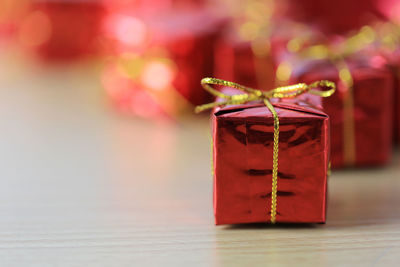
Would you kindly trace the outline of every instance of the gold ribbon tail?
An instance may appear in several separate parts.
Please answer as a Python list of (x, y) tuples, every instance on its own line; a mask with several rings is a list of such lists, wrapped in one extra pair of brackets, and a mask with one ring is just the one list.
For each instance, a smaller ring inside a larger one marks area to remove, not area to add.
[(353, 90), (354, 82), (350, 69), (344, 59), (340, 59), (334, 63), (339, 73), (339, 80), (341, 81), (341, 85), (345, 87), (344, 93), (343, 108), (343, 141), (344, 139), (343, 148), (343, 158), (344, 164), (348, 167), (354, 166), (356, 159), (355, 129), (354, 112), (354, 94)]
[(277, 113), (270, 101), (266, 99), (263, 101), (273, 115), (274, 125), (274, 129), (273, 150), (272, 179), (271, 202), (271, 208), (270, 210), (271, 216), (270, 220), (272, 224), (276, 223), (277, 203), (277, 199), (278, 177), (278, 170), (279, 148), (279, 118)]

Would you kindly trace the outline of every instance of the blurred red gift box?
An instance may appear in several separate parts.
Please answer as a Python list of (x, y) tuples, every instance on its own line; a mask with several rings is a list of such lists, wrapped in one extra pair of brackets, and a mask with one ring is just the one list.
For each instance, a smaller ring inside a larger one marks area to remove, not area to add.
[(33, 51), (42, 58), (48, 60), (70, 60), (98, 53), (99, 49), (99, 38), (101, 31), (101, 25), (104, 12), (103, 3), (99, 0), (85, 0), (81, 1), (75, 0), (38, 0), (31, 3), (30, 11), (22, 21), (19, 30), (19, 40), (22, 46)]
[(200, 81), (204, 76), (213, 76), (214, 54), (214, 46), (223, 28), (224, 20), (203, 9), (187, 9), (181, 10), (173, 9), (154, 16), (139, 15), (134, 12), (112, 13), (105, 22), (105, 29), (106, 35), (112, 42), (112, 56), (103, 75), (103, 83), (110, 98), (117, 108), (126, 112), (149, 117), (156, 117), (162, 114), (174, 117), (186, 108), (190, 108), (191, 114), (193, 105), (197, 105), (211, 100), (209, 95), (201, 89)]
[[(379, 18), (380, 19), (384, 17), (377, 7), (379, 0), (310, 0), (288, 0), (287, 11), (288, 16), (304, 23), (317, 25), (320, 29), (326, 33), (344, 33), (364, 26)], [(387, 3), (386, 6), (391, 3)]]
[(133, 8), (136, 10), (140, 10), (140, 13), (153, 14), (157, 14), (161, 11), (163, 11), (175, 8), (200, 8), (205, 6), (210, 0), (150, 0), (152, 1), (146, 0), (103, 0), (106, 7), (108, 11), (113, 12), (118, 12)]
[(0, 39), (4, 39), (13, 36), (17, 29), (19, 22), (26, 11), (28, 4), (28, 0), (0, 0)]
[(323, 99), (324, 111), (331, 117), (331, 160), (333, 168), (376, 166), (383, 166), (391, 160), (392, 144), (393, 90), (392, 74), (385, 66), (385, 60), (377, 54), (365, 53), (358, 53), (347, 57), (342, 61), (334, 61), (327, 59), (306, 59), (293, 56), (286, 61), (293, 67), (291, 74), (290, 83), (304, 82), (309, 83), (316, 80), (328, 80), (333, 81), (337, 84), (338, 90), (332, 97)]

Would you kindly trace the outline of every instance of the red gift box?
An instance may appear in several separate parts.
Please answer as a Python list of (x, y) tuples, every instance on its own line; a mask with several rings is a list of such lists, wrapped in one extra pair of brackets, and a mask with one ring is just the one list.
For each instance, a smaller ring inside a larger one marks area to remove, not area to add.
[(140, 106), (145, 110), (137, 111), (136, 95), (147, 95), (146, 99), (151, 99), (154, 104), (161, 107), (162, 113), (168, 114), (173, 117), (179, 114), (180, 108), (205, 103), (211, 99), (209, 95), (201, 89), (199, 81), (205, 76), (211, 76), (214, 72), (214, 56), (215, 44), (225, 23), (223, 19), (215, 16), (205, 10), (173, 10), (155, 17), (145, 17), (133, 14), (116, 14), (108, 18), (106, 22), (106, 30), (108, 38), (113, 42), (113, 59), (110, 65), (117, 65), (116, 71), (113, 75), (129, 80), (120, 95), (119, 91), (107, 87), (115, 87), (111, 83), (105, 84), (107, 92), (113, 91), (110, 98), (117, 106), (121, 103), (128, 103), (134, 114), (147, 113), (145, 104)]
[[(217, 225), (246, 223), (269, 222), (271, 218), (271, 207), (273, 160), (274, 119), (269, 109), (262, 103), (252, 103), (235, 106), (228, 106), (221, 108), (216, 108), (212, 116), (213, 134), (214, 186), (214, 205), (215, 221)], [(304, 94), (301, 98), (274, 102), (273, 104), (280, 120), (276, 222), (305, 223), (325, 223), (326, 205), (327, 176), (329, 157), (329, 117), (321, 111), (320, 98)]]
[[(345, 59), (353, 81), (352, 91), (339, 77), (338, 66), (328, 60), (317, 60), (293, 59), (291, 66), (296, 66), (292, 71), (291, 82), (308, 82), (317, 79), (326, 79), (336, 82), (338, 86), (338, 92), (332, 97), (323, 99), (323, 105), (324, 109), (331, 119), (332, 168), (355, 166), (378, 166), (386, 164), (390, 160), (392, 148), (393, 85), (392, 76), (389, 70), (384, 66), (385, 60), (379, 56), (369, 55), (359, 54)], [(297, 60), (297, 66), (293, 63)]]
[[(150, 89), (146, 89), (146, 82), (155, 88), (169, 84), (175, 72), (174, 64), (170, 61), (166, 61), (156, 58), (155, 60), (151, 60), (143, 66), (144, 77), (144, 81), (132, 79), (121, 67), (118, 63), (108, 63), (103, 71), (101, 80), (112, 105), (119, 112), (129, 115), (134, 115), (145, 118), (165, 118), (174, 119), (179, 116), (182, 111), (192, 109), (192, 106), (172, 87), (167, 86), (164, 90)], [(155, 70), (159, 76), (152, 85), (153, 75), (149, 75)]]
[(353, 30), (369, 24), (378, 18), (382, 17), (381, 12), (378, 11), (377, 7), (376, 0), (338, 0), (334, 1), (330, 0), (289, 0), (287, 4), (287, 15), (292, 18), (305, 23), (318, 26), (324, 33), (344, 33)]
[(234, 81), (238, 83), (265, 90), (272, 88), (276, 82), (275, 80), (274, 69), (278, 55), (286, 53), (287, 49), (288, 43), (294, 40), (298, 43), (314, 38), (320, 38), (321, 33), (313, 30), (305, 25), (284, 19), (276, 19), (270, 21), (266, 30), (252, 40), (247, 39), (241, 35), (239, 30), (232, 27), (225, 33), (222, 39), (218, 42), (215, 55), (216, 55), (216, 76), (222, 79)]
[(96, 54), (99, 50), (99, 37), (101, 33), (101, 25), (104, 12), (101, 0), (86, 0), (82, 1), (68, 0), (44, 0), (40, 1), (33, 1), (30, 11), (21, 23), (19, 34), (19, 39), (22, 45), (29, 49), (34, 50), (41, 58), (49, 60), (68, 60)]
[(12, 39), (17, 31), (18, 26), (21, 19), (24, 15), (28, 7), (28, 0), (17, 0), (19, 1), (11, 0), (1, 0), (0, 3), (0, 42), (3, 39)]
[(243, 40), (236, 34), (232, 32), (225, 35), (225, 38), (220, 41), (216, 47), (216, 51), (215, 56), (216, 76), (222, 79), (229, 80), (255, 87), (265, 89), (272, 88), (274, 79), (273, 74), (273, 66), (269, 52), (270, 47), (268, 39), (265, 38), (261, 40), (247, 41)]
[(230, 24), (223, 37), (218, 44), (216, 51), (216, 76), (222, 79), (229, 80), (266, 90), (273, 87), (273, 65), (270, 56), (270, 33), (274, 27), (272, 24), (272, 17), (276, 8), (274, 1), (260, 1), (249, 0), (232, 2), (227, 0), (220, 3), (224, 8), (230, 18)]

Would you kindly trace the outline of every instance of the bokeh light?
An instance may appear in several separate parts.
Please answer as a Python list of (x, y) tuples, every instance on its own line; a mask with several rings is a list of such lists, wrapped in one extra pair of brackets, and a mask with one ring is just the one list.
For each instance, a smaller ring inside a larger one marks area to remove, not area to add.
[(50, 39), (52, 32), (52, 24), (47, 14), (42, 11), (38, 10), (30, 13), (25, 17), (20, 26), (19, 33), (19, 40), (23, 46), (38, 46), (44, 43)]

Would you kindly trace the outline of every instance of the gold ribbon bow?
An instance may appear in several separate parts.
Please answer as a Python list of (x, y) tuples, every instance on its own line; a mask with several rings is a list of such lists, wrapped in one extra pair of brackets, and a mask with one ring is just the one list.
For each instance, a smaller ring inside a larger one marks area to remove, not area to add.
[[(270, 101), (273, 98), (294, 98), (306, 93), (317, 95), (323, 97), (329, 97), (335, 92), (336, 86), (334, 82), (323, 80), (314, 82), (308, 85), (304, 83), (280, 87), (274, 89), (269, 91), (263, 91), (243, 86), (236, 83), (214, 78), (204, 78), (201, 82), (204, 89), (215, 96), (223, 99), (222, 101), (218, 101), (198, 106), (195, 108), (195, 112), (198, 113), (216, 107), (220, 107), (228, 105), (238, 105), (248, 103), (254, 101), (261, 101), (265, 104), (272, 114), (274, 122), (273, 160), (272, 179), (271, 208), (270, 210), (271, 214), (271, 223), (276, 223), (277, 199), (278, 160), (279, 148), (279, 118), (277, 113)], [(213, 88), (211, 85), (220, 85), (237, 89), (243, 92), (243, 94), (229, 95), (223, 93)], [(330, 89), (325, 91), (315, 90), (313, 89), (321, 87), (325, 87)]]

